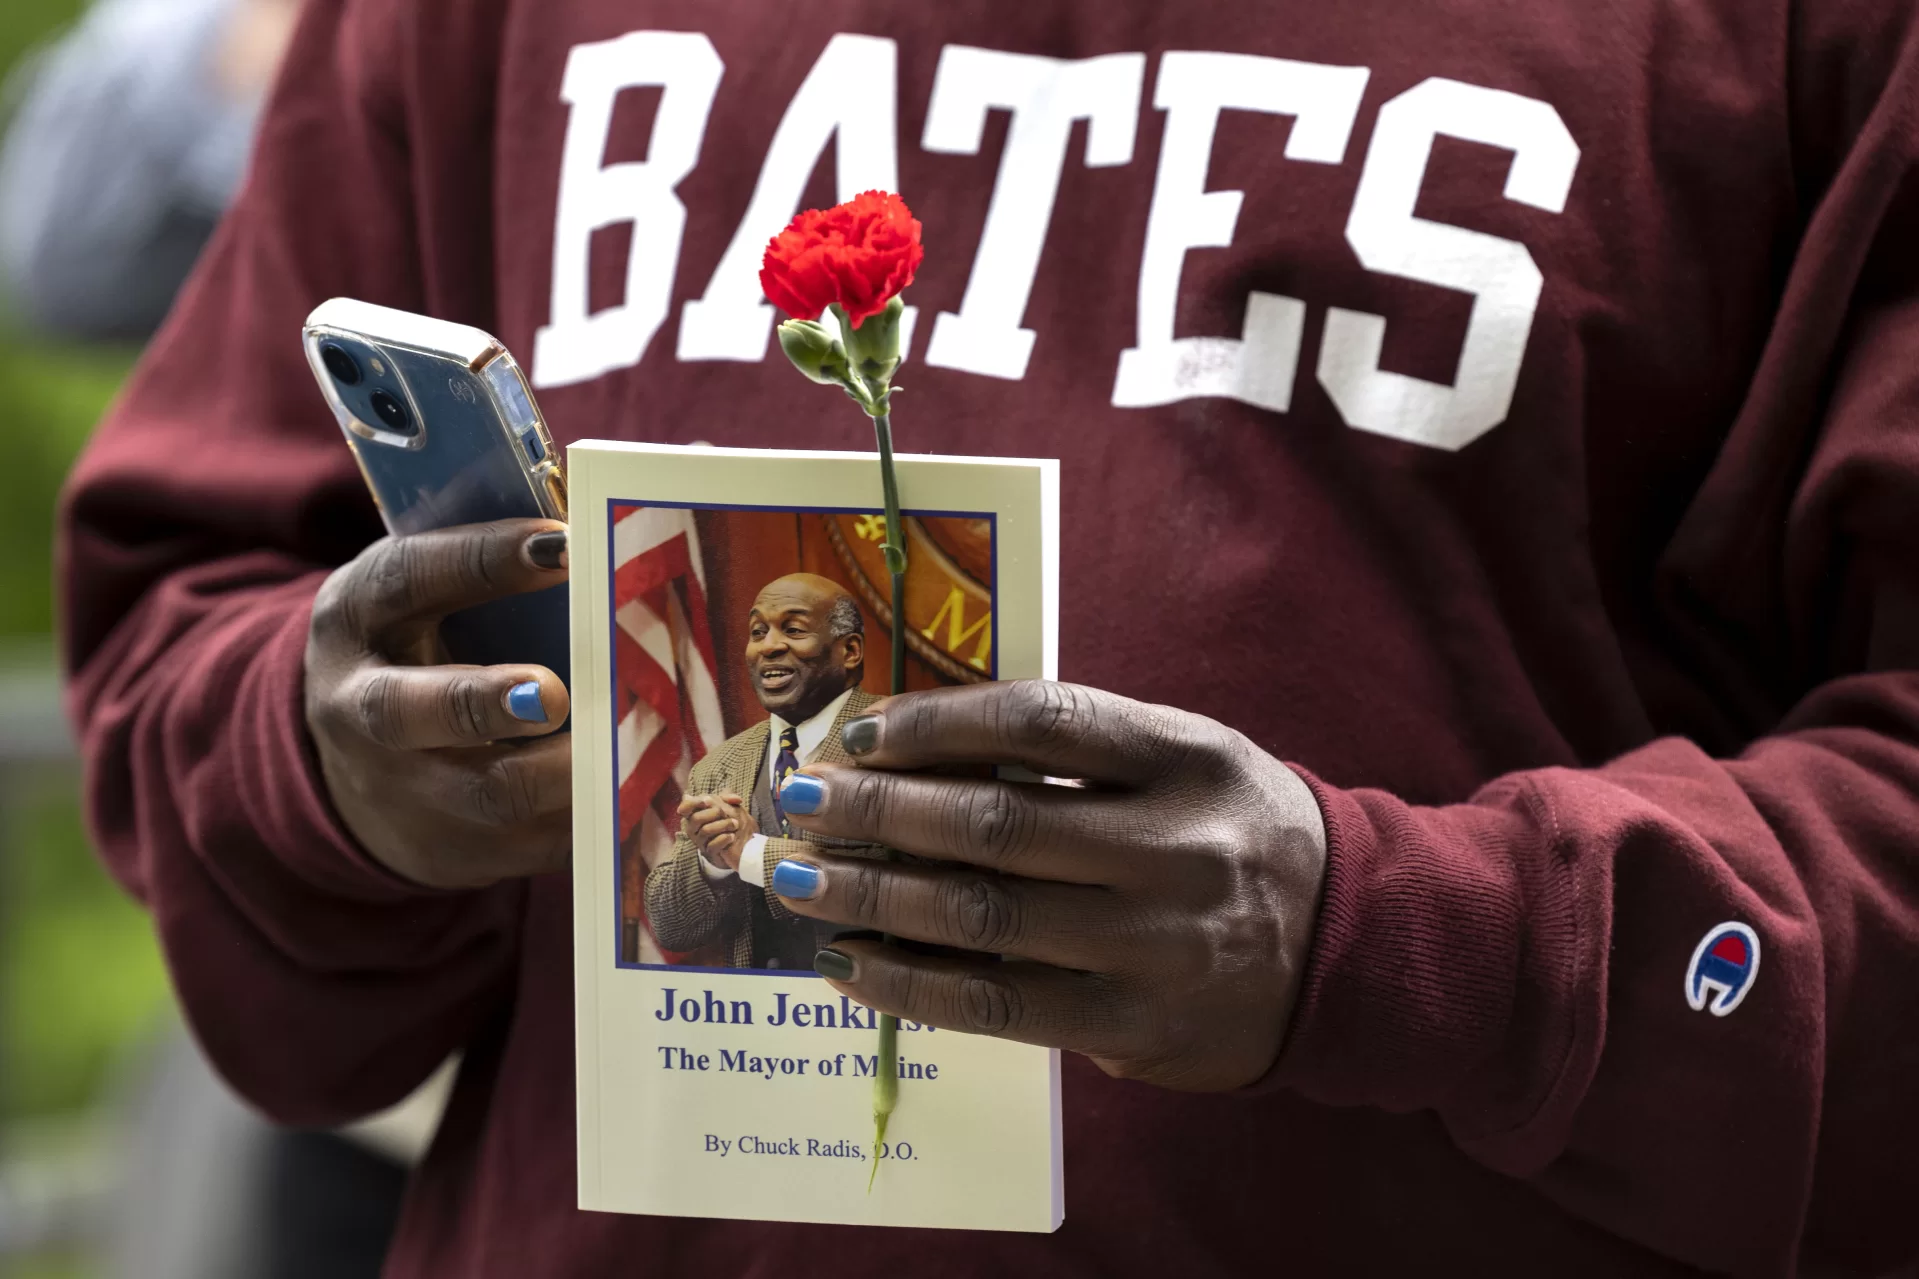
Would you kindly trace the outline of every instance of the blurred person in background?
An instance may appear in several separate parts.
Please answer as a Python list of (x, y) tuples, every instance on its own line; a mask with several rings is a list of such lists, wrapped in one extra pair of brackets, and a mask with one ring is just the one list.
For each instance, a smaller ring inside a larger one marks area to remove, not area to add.
[[(242, 182), (260, 111), (298, 16), (299, 0), (101, 0), (70, 33), (23, 66), (8, 89), (17, 104), (0, 147), (0, 272), (8, 294), (30, 325), (66, 337), (96, 341), (145, 337), (163, 318)], [(408, 1163), (419, 1153), (437, 1116), (437, 1084), (412, 1107), (343, 1138), (332, 1133), (271, 1128), (230, 1096), (189, 1043), (158, 1044), (126, 1101), (133, 1128), (110, 1248), (112, 1275), (143, 1279), (358, 1279), (379, 1274)]]
[(156, 328), (240, 184), (261, 106), (298, 15), (298, 0), (101, 0), (67, 36), (24, 67), (19, 102), (0, 150), (0, 266), (9, 293), (33, 324), (63, 335), (84, 338), (143, 337)]

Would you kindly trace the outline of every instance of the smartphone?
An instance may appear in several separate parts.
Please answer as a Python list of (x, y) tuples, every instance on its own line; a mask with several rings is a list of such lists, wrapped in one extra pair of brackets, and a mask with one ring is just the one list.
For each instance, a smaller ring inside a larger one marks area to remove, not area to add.
[[(305, 322), (304, 345), (310, 366), (345, 435), (390, 534), (400, 536), (446, 527), (510, 518), (568, 519), (564, 468), (524, 377), (502, 343), (478, 329), (342, 297), (317, 306)], [(570, 686), (567, 587), (563, 585), (491, 602), (445, 618), (440, 631), (450, 661), (473, 664), (536, 663), (548, 667)]]

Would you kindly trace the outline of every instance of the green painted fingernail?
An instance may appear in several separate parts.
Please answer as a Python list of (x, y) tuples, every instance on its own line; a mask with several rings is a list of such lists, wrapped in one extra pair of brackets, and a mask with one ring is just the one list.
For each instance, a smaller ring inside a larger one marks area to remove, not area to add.
[(567, 534), (566, 530), (551, 530), (535, 534), (526, 541), (525, 550), (528, 560), (536, 567), (547, 570), (557, 570), (568, 566), (568, 549)]
[(855, 756), (863, 756), (873, 751), (879, 744), (881, 721), (878, 715), (863, 715), (847, 720), (842, 729), (842, 741), (846, 751)]
[(814, 968), (821, 976), (838, 981), (849, 981), (854, 979), (856, 972), (856, 963), (850, 955), (838, 950), (828, 948), (817, 951), (814, 960)]

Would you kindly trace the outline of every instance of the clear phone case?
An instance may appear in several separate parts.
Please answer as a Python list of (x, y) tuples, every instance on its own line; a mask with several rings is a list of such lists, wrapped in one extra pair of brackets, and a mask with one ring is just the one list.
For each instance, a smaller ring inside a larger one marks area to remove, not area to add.
[[(309, 315), (304, 338), (308, 360), (354, 454), (389, 532), (395, 535), (508, 518), (568, 518), (563, 465), (520, 369), (502, 344), (481, 330), (348, 299), (333, 299)], [(563, 587), (496, 601), (445, 619), (441, 629), (450, 660), (478, 664), (533, 662), (568, 678), (567, 588)]]

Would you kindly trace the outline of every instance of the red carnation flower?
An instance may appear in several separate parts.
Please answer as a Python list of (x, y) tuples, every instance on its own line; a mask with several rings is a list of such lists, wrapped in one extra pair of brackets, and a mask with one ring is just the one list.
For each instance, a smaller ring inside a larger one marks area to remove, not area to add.
[(803, 211), (767, 245), (760, 278), (766, 298), (795, 319), (814, 320), (832, 303), (839, 303), (855, 329), (911, 283), (925, 253), (920, 242), (921, 225), (898, 195), (871, 190), (831, 209)]

